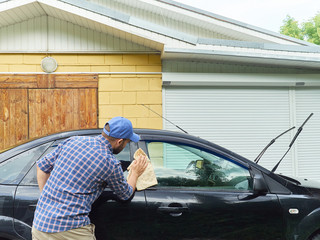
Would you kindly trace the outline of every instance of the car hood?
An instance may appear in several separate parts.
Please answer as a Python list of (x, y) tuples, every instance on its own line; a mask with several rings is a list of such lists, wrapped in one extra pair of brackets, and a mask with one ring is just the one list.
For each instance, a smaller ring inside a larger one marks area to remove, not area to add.
[(306, 179), (302, 179), (304, 180), (301, 180), (301, 185), (309, 190), (309, 192), (318, 198), (320, 198), (320, 181), (310, 180)]
[(289, 177), (300, 183), (298, 185), (305, 188), (312, 194), (320, 197), (320, 181), (308, 179), (307, 178), (293, 177)]
[(320, 181), (310, 179), (306, 178), (296, 177), (282, 175), (278, 175), (280, 176), (291, 182), (296, 184), (297, 185), (302, 187), (316, 189), (320, 191)]
[(313, 180), (305, 178), (294, 177), (294, 179), (295, 179), (301, 183), (301, 186), (308, 188), (314, 188), (319, 190), (320, 192), (320, 181)]

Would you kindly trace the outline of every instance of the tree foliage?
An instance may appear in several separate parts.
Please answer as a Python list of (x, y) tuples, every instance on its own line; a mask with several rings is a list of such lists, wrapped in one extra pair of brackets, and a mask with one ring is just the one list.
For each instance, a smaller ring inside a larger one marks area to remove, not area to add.
[(304, 38), (301, 28), (299, 27), (299, 23), (292, 17), (288, 15), (287, 15), (286, 19), (282, 22), (285, 24), (281, 26), (280, 29), (280, 33), (285, 35), (293, 37), (298, 39), (303, 40)]
[(283, 20), (283, 24), (280, 28), (280, 33), (289, 36), (302, 40), (303, 40), (316, 44), (320, 45), (320, 12), (318, 13), (317, 13), (315, 17), (311, 18), (309, 21), (303, 22), (301, 24), (292, 17), (288, 15), (287, 16), (285, 20)]

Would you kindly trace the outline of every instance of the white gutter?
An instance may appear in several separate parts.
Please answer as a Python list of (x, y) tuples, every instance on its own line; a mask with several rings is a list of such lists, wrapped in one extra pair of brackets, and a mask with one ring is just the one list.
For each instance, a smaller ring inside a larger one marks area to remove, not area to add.
[(239, 73), (162, 73), (163, 86), (232, 86), (273, 87), (320, 87), (320, 74), (271, 74)]
[(320, 53), (316, 53), (286, 52), (288, 54), (283, 54), (283, 51), (257, 50), (241, 48), (237, 49), (238, 48), (224, 47), (229, 50), (223, 50), (222, 51), (223, 47), (216, 47), (216, 49), (188, 49), (176, 48), (164, 47), (163, 55), (172, 53), (175, 54), (180, 54), (182, 55), (187, 54), (208, 56), (212, 55), (213, 56), (217, 55), (221, 56), (236, 57), (260, 58), (268, 59), (275, 60), (273, 59), (282, 60), (301, 61), (320, 62)]

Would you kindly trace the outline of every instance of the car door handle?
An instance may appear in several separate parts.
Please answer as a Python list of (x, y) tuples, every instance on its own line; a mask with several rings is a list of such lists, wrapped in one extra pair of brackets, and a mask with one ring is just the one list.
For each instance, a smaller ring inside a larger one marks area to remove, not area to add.
[(34, 211), (36, 208), (37, 204), (32, 204), (28, 206), (29, 210), (30, 210)]
[(183, 213), (188, 211), (188, 207), (182, 205), (182, 204), (177, 203), (173, 203), (166, 206), (160, 206), (158, 209), (158, 211), (163, 213), (167, 213), (174, 217), (181, 216)]
[(187, 211), (189, 209), (186, 207), (160, 207), (157, 209), (161, 212), (170, 213), (178, 213)]

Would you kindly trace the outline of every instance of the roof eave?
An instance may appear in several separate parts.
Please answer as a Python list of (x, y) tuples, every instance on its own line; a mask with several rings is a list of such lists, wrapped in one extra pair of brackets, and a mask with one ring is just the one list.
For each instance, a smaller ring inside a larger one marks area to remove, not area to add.
[(228, 23), (247, 29), (277, 38), (301, 45), (305, 46), (309, 46), (313, 47), (318, 45), (305, 41), (288, 36), (275, 32), (268, 30), (255, 26), (239, 21), (226, 17), (210, 12), (197, 8), (178, 2), (177, 2), (170, 0), (156, 0), (156, 1), (180, 8), (184, 9), (191, 12), (211, 18), (222, 21), (223, 22)]
[(215, 50), (191, 49), (171, 48), (165, 47), (162, 55), (162, 59), (165, 60), (175, 59), (176, 60), (186, 60), (184, 59), (211, 62), (224, 62), (245, 63), (259, 65), (259, 64), (273, 66), (283, 66), (296, 68), (313, 69), (320, 69), (320, 58), (318, 57), (293, 55), (284, 55), (270, 51), (270, 53), (264, 53), (242, 52)]

